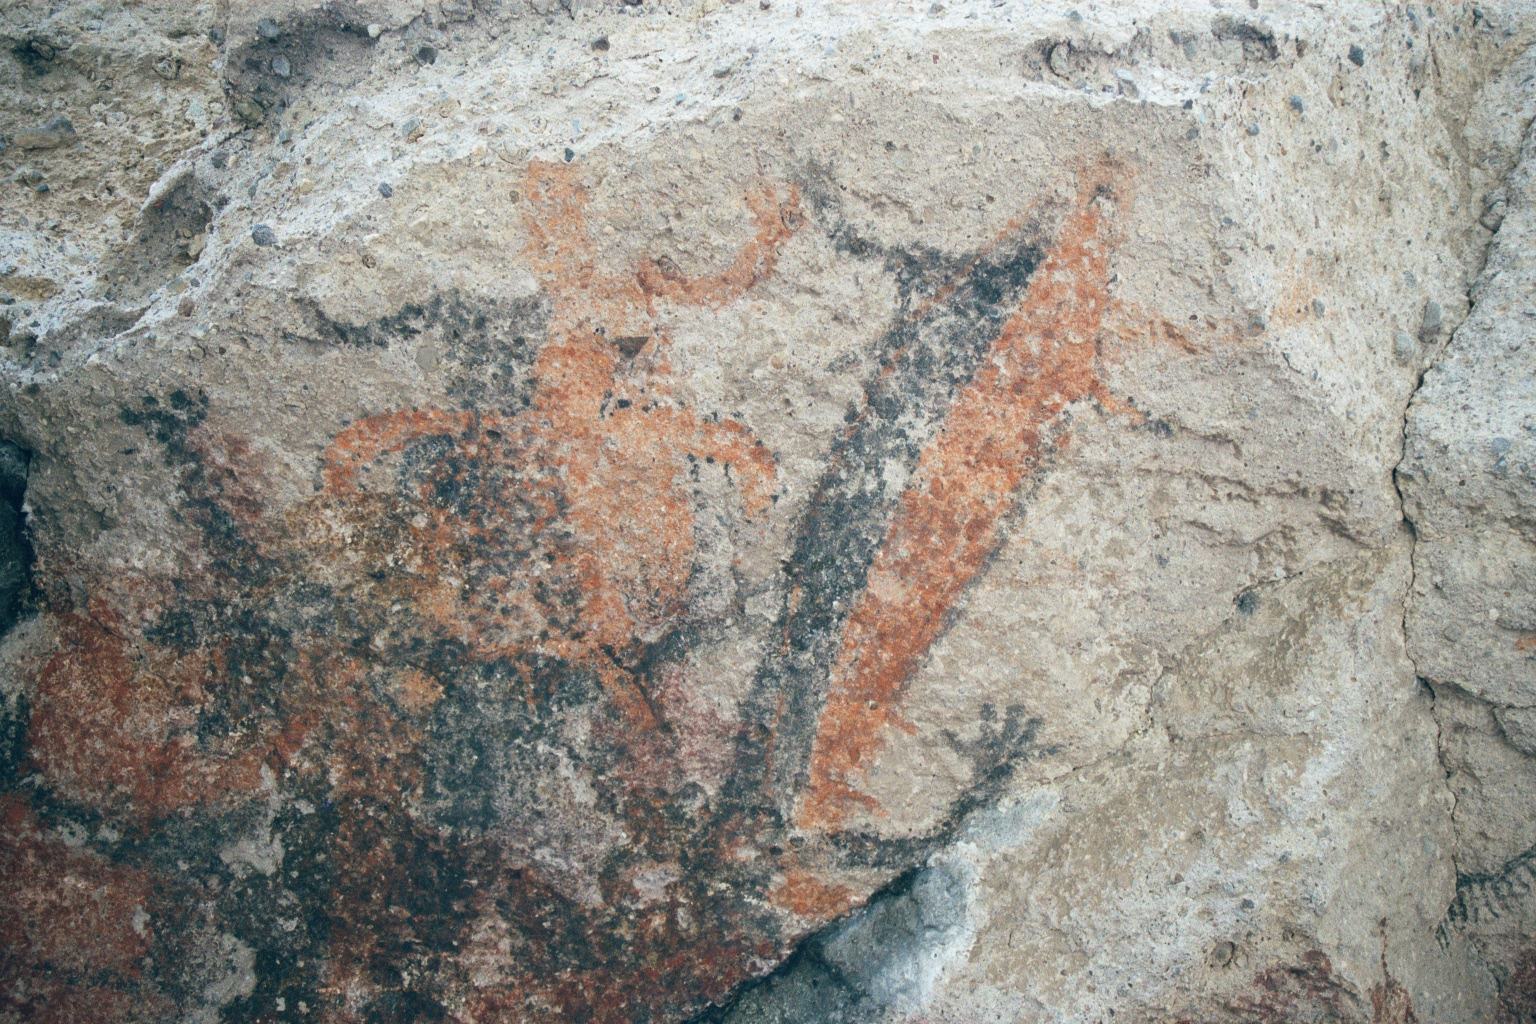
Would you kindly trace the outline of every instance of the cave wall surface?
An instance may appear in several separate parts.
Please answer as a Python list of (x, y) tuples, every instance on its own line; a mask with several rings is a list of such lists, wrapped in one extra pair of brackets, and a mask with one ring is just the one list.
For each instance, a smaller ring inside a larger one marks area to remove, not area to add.
[(1278, 1022), (1513, 1024), (1536, 1019), (1536, 4), (712, 1), (18, 2), (0, 16), (0, 1021), (97, 1022)]

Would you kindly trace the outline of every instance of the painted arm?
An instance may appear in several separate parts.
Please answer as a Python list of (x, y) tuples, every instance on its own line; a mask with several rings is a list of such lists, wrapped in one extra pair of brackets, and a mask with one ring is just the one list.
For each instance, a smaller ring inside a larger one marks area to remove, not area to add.
[(738, 299), (758, 283), (773, 273), (780, 249), (803, 223), (798, 189), (790, 186), (787, 199), (780, 203), (774, 187), (763, 187), (747, 193), (746, 201), (756, 228), (753, 238), (743, 245), (730, 265), (718, 273), (692, 278), (683, 277), (674, 266), (653, 260), (645, 262), (636, 272), (642, 291), (649, 297), (661, 296), (691, 305), (721, 307)]

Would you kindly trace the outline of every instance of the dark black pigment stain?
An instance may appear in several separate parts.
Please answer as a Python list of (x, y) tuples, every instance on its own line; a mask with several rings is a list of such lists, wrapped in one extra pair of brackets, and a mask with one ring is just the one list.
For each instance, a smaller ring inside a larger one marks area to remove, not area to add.
[(142, 305), (154, 291), (172, 280), (196, 261), (189, 251), (189, 240), (207, 231), (214, 213), (213, 197), (199, 182), (193, 173), (187, 172), (142, 211), (132, 241), (109, 263), (105, 275), (109, 285), (105, 298), (127, 305)]
[(1228, 15), (1219, 15), (1213, 21), (1211, 27), (1212, 35), (1220, 41), (1235, 41), (1241, 44), (1246, 61), (1276, 61), (1280, 56), (1274, 33), (1251, 22)]
[(364, 323), (352, 323), (329, 316), (314, 301), (299, 301), (304, 328), (285, 332), (285, 341), (325, 346), (337, 345), (362, 348), (387, 348), (406, 343), (441, 361), (449, 380), (449, 394), (471, 408), (512, 412), (528, 405), (533, 383), (528, 375), (535, 356), (547, 338), (550, 313), (547, 300), (540, 294), (518, 299), (494, 299), (451, 290), (434, 294), (420, 302), (408, 302), (392, 313)]
[(323, 77), (347, 85), (364, 73), (357, 65), (367, 60), (376, 41), (366, 30), (370, 19), (362, 5), (348, 2), (329, 2), (315, 10), (296, 12), (280, 21), (262, 18), (255, 36), (226, 56), (224, 89), (231, 108), (244, 124), (253, 126), (282, 113), (291, 101), (293, 90), (303, 88)]
[(1513, 907), (1524, 904), (1531, 895), (1536, 884), (1536, 844), (1508, 860), (1495, 871), (1470, 873), (1458, 872), (1453, 899), (1436, 928), (1436, 939), (1442, 949), (1448, 948), (1453, 934), (1469, 924), (1477, 924), (1486, 920), (1498, 920)]
[(59, 44), (38, 36), (32, 36), (13, 41), (10, 48), (11, 56), (32, 76), (42, 77), (52, 70), (54, 61), (58, 58), (61, 48)]

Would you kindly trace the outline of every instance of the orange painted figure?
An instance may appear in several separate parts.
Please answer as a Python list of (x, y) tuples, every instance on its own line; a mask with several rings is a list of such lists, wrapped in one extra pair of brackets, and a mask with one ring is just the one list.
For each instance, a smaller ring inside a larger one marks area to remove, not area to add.
[(485, 661), (538, 653), (595, 671), (609, 693), (637, 723), (651, 724), (653, 714), (633, 678), (630, 661), (683, 612), (694, 553), (692, 502), (684, 484), (689, 459), (724, 463), (733, 473), (747, 516), (761, 514), (770, 503), (776, 472), (773, 455), (740, 422), (706, 420), (676, 405), (627, 371), (657, 364), (668, 341), (657, 327), (658, 306), (667, 303), (719, 307), (737, 299), (773, 271), (779, 250), (801, 223), (795, 191), (781, 201), (770, 188), (747, 196), (756, 233), (725, 270), (709, 276), (684, 278), (669, 261), (648, 261), (619, 274), (603, 272), (585, 220), (586, 195), (569, 166), (534, 162), (526, 175), (528, 257), (552, 304), (550, 334), (532, 369), (534, 391), (528, 408), (516, 411), (404, 410), (363, 418), (338, 435), (325, 456), (325, 489), (332, 503), (351, 503), (366, 498), (368, 472), (390, 456), (424, 458), (414, 536), (400, 558), (415, 587), (408, 596), (413, 606)]

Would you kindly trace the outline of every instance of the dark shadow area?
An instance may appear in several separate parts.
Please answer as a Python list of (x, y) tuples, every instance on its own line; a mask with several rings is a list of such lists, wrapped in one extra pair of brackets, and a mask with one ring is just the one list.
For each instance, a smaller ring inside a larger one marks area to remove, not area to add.
[(13, 442), (0, 441), (0, 636), (8, 631), (24, 615), (30, 612), (34, 604), (32, 573), (33, 552), (27, 535), (23, 505), (31, 454)]

